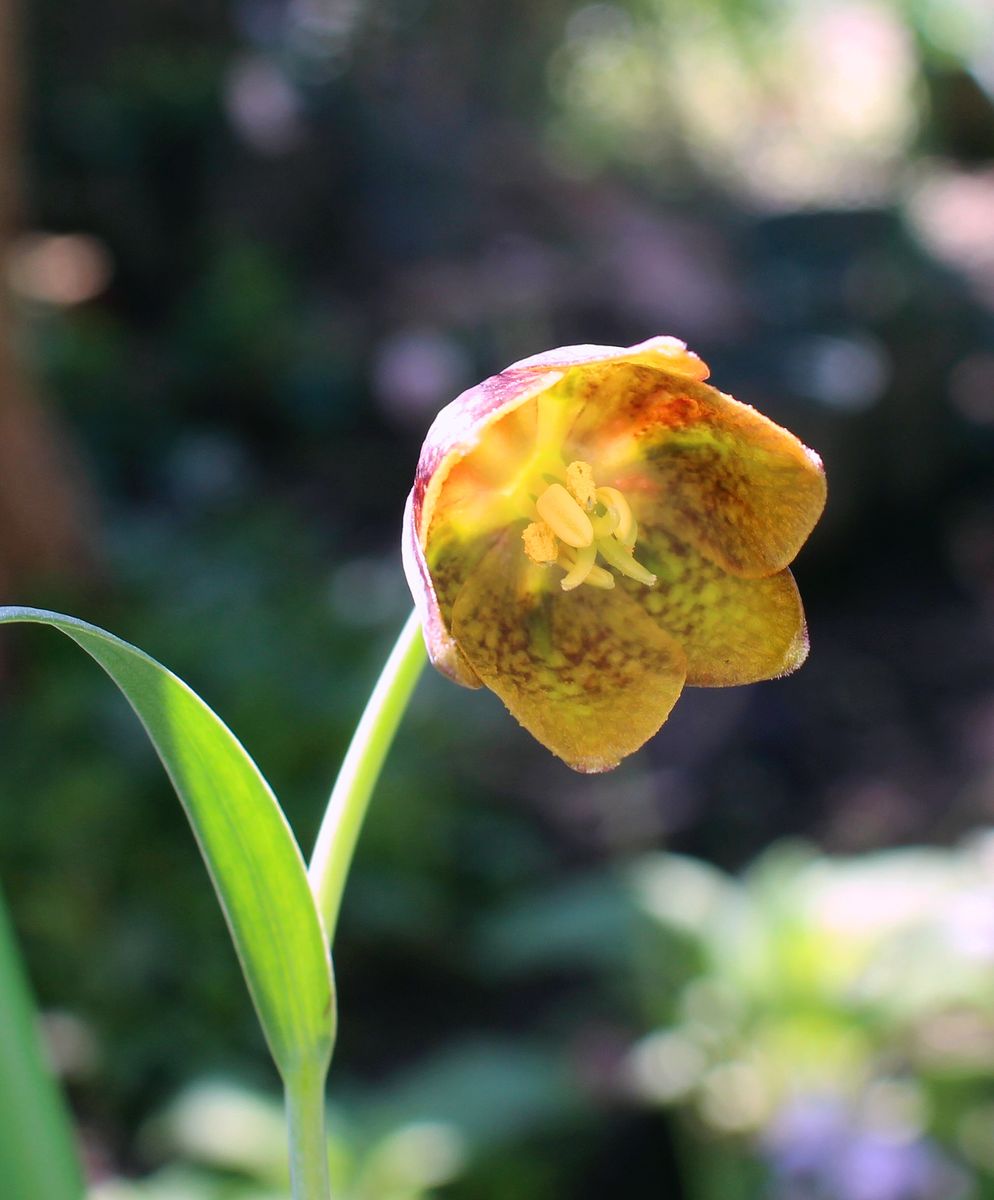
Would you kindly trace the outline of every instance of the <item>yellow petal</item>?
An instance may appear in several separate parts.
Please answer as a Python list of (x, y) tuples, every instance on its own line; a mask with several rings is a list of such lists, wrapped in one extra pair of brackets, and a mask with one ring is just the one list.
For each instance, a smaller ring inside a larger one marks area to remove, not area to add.
[[(562, 378), (562, 371), (509, 371), (489, 378), (464, 392), (439, 412), (428, 432), (419, 459), (412, 496), (411, 513), (415, 534), (424, 550), (433, 523), (450, 526), (467, 538), (506, 522), (509, 515), (501, 502), (510, 477), (534, 444), (537, 399)], [(438, 504), (444, 490), (446, 502)]]
[[(453, 607), (460, 592), (500, 535), (490, 532), (471, 539), (464, 539), (455, 535), (436, 536), (432, 541), (426, 558), (440, 621), (454, 643), (458, 642), (452, 626)], [(531, 565), (524, 551), (524, 546), (519, 534), (514, 539), (518, 559), (515, 568), (519, 574)], [(465, 660), (460, 647), (460, 656)]]
[(800, 666), (807, 654), (808, 646), (805, 619), (798, 590), (789, 569), (765, 578), (746, 578), (730, 574), (687, 544), (659, 530), (640, 539), (640, 556), (659, 579), (652, 590), (624, 581), (624, 589), (683, 648), (687, 661), (687, 685), (720, 686), (744, 684), (785, 675)]
[(583, 450), (596, 465), (598, 482), (620, 488), (641, 525), (667, 529), (733, 573), (757, 577), (778, 572), (792, 561), (823, 510), (827, 491), (820, 459), (793, 435), (747, 405), (689, 377), (624, 363), (605, 363), (583, 368), (583, 377), (573, 387), (591, 398), (572, 428), (573, 451)]
[(478, 677), (497, 694), (525, 729), (576, 770), (588, 773), (608, 770), (647, 741), (664, 722), (683, 687), (686, 665), (681, 648), (625, 591), (581, 588), (568, 592), (540, 585), (542, 568), (530, 566), (523, 572), (510, 536), (491, 549), (468, 577), (453, 607), (452, 632)]
[(426, 647), (432, 664), (455, 682), (470, 688), (477, 688), (482, 685), (450, 634), (447, 615), (442, 613), (437, 586), (433, 580), (416, 532), (414, 517), (414, 497), (412, 492), (406, 503), (402, 539), (402, 557), (405, 574), (420, 618)]

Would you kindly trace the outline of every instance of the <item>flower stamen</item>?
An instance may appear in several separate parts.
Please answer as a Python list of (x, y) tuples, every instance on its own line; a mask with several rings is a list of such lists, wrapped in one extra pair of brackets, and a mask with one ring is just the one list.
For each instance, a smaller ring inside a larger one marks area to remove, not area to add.
[(633, 520), (631, 527), (628, 533), (627, 537), (619, 537), (619, 541), (626, 549), (630, 553), (634, 552), (634, 548), (638, 535), (638, 524)]
[(612, 536), (616, 533), (618, 524), (617, 514), (611, 509), (603, 509), (603, 506), (598, 506), (601, 511), (595, 511), (591, 518), (595, 539)]
[(526, 555), (533, 562), (537, 564), (546, 564), (556, 562), (560, 556), (559, 544), (555, 534), (551, 527), (543, 521), (530, 523), (522, 532), (522, 538)]
[[(587, 552), (582, 551), (562, 550), (556, 564), (568, 573), (560, 583), (564, 591), (572, 590), (581, 582), (602, 590), (611, 590), (615, 585), (615, 577), (608, 571), (602, 567), (595, 565), (589, 565), (583, 578), (574, 583), (572, 579), (576, 577), (577, 569), (577, 557)], [(586, 549), (593, 550), (594, 546)]]
[(590, 571), (584, 582), (589, 585), (602, 590), (611, 590), (615, 585), (615, 577), (607, 570), (602, 567), (595, 565)]
[(593, 507), (596, 490), (592, 468), (588, 463), (581, 461), (575, 461), (570, 463), (566, 469), (566, 489), (582, 508), (589, 510)]
[(565, 552), (559, 559), (561, 566), (564, 560), (568, 567), (567, 573), (560, 582), (563, 591), (571, 591), (585, 582), (594, 566), (597, 553), (597, 546), (592, 542), (591, 545), (577, 550), (571, 563)]
[(619, 540), (626, 544), (635, 523), (631, 509), (625, 497), (618, 489), (611, 487), (598, 487), (596, 491), (596, 499), (616, 516), (616, 527), (614, 531)]
[(635, 560), (631, 552), (625, 548), (622, 544), (613, 538), (600, 538), (596, 543), (596, 549), (609, 564), (622, 574), (638, 582), (650, 587), (657, 583), (657, 577)]
[(590, 546), (595, 538), (590, 519), (570, 493), (559, 483), (553, 483), (537, 498), (536, 507), (539, 515), (551, 528), (559, 539), (569, 546), (581, 548)]
[(528, 525), (522, 532), (526, 556), (539, 565), (555, 563), (566, 572), (560, 583), (563, 591), (571, 591), (585, 583), (605, 590), (614, 587), (615, 580), (611, 572), (595, 563), (599, 554), (615, 571), (648, 587), (656, 585), (656, 576), (633, 558), (638, 525), (625, 496), (615, 487), (596, 487), (592, 467), (587, 462), (573, 461), (565, 469), (565, 485), (553, 476), (545, 476), (546, 487), (532, 500), (539, 520)]

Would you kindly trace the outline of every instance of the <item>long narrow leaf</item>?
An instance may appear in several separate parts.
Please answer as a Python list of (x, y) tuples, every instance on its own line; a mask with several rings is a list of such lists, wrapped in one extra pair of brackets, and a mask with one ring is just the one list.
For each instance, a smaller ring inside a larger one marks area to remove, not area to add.
[(37, 1030), (33, 1003), (6, 910), (0, 897), (0, 1194), (7, 1200), (79, 1200), (83, 1193), (82, 1175), (73, 1144), (69, 1122), (56, 1085), (45, 1064)]
[(275, 1061), (284, 1076), (306, 1065), (312, 1068), (328, 1064), (334, 1031), (334, 990), (327, 942), (308, 885), (302, 856), (277, 801), (256, 765), (227, 727), (184, 682), (139, 649), (98, 628), (71, 617), (36, 609), (0, 607), (0, 623), (29, 622), (51, 625), (75, 641), (102, 666), (120, 688), (143, 723), (184, 806), (226, 918), (261, 1023)]

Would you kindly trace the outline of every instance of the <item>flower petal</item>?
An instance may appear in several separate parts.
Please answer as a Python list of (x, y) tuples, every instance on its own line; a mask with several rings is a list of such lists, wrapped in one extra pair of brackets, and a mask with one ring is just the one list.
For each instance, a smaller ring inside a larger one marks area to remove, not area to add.
[(639, 557), (659, 579), (652, 589), (622, 581), (624, 588), (658, 624), (680, 644), (687, 657), (687, 685), (722, 686), (744, 684), (782, 676), (801, 666), (808, 653), (808, 640), (803, 609), (797, 588), (789, 569), (764, 578), (747, 578), (730, 574), (688, 544), (658, 529), (640, 540)]
[(423, 550), (439, 497), (451, 471), (480, 447), (482, 454), (476, 455), (473, 472), (464, 472), (478, 477), (454, 481), (452, 504), (458, 507), (461, 500), (471, 505), (473, 488), (487, 482), (489, 453), (491, 449), (498, 468), (506, 467), (506, 451), (512, 447), (516, 432), (513, 421), (505, 420), (530, 399), (549, 389), (562, 378), (563, 371), (534, 371), (509, 369), (466, 390), (439, 412), (429, 430), (421, 450), (411, 497), (410, 518), (416, 538)]
[(709, 377), (709, 367), (680, 340), (671, 336), (657, 336), (630, 347), (622, 347), (595, 345), (578, 345), (562, 347), (531, 356), (515, 363), (507, 370), (563, 368), (605, 362), (638, 364), (703, 381)]
[(499, 696), (518, 721), (541, 742), (579, 772), (597, 772), (609, 769), (648, 740), (662, 725), (684, 686), (685, 658), (679, 645), (622, 590), (603, 591), (582, 587), (567, 593), (549, 586), (547, 569), (529, 565), (522, 569), (516, 535), (502, 538), (484, 557), (468, 577), (454, 604), (452, 626), (454, 638), (481, 680)]
[(449, 632), (441, 611), (438, 596), (416, 532), (413, 511), (414, 492), (408, 496), (405, 508), (402, 539), (402, 557), (405, 574), (421, 623), (426, 646), (432, 664), (455, 682), (470, 688), (480, 688), (481, 682)]
[(599, 482), (618, 487), (629, 500), (641, 525), (666, 528), (736, 575), (755, 577), (777, 573), (793, 560), (824, 508), (827, 490), (821, 460), (790, 433), (750, 407), (693, 378), (635, 364), (607, 362), (571, 371), (563, 382), (589, 397), (570, 433), (578, 457), (583, 449), (594, 463)]
[[(427, 649), (433, 665), (456, 682), (475, 689), (481, 684), (450, 632), (451, 605), (468, 572), (493, 539), (485, 537), (488, 527), (507, 518), (492, 497), (491, 467), (503, 468), (521, 435), (515, 411), (561, 379), (562, 371), (509, 371), (469, 388), (441, 411), (430, 428), (421, 451), (414, 484), (405, 508), (402, 548), (405, 573), (422, 622)], [(430, 566), (426, 556), (429, 530), (436, 521)], [(447, 493), (446, 514), (436, 520), (442, 490)], [(525, 431), (532, 436), (533, 416)]]

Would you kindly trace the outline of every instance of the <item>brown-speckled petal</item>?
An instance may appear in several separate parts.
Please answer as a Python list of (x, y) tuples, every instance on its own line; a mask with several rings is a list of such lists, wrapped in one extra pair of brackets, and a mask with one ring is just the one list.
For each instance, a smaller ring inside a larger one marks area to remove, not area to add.
[(481, 680), (496, 693), (524, 727), (575, 770), (589, 773), (608, 770), (647, 741), (662, 725), (683, 688), (686, 662), (681, 648), (624, 590), (598, 591), (583, 586), (568, 594), (548, 585), (547, 567), (521, 566), (518, 550), (509, 537), (496, 543), (472, 573), (455, 602), (452, 625), (454, 637)]
[(808, 640), (803, 609), (797, 588), (789, 569), (764, 578), (747, 578), (730, 574), (688, 544), (659, 529), (640, 539), (639, 558), (657, 577), (657, 583), (650, 589), (627, 580), (618, 582), (641, 608), (681, 645), (687, 657), (687, 685), (730, 686), (778, 677), (797, 669), (807, 656)]
[(827, 488), (820, 459), (792, 434), (747, 405), (685, 375), (670, 374), (638, 365), (599, 363), (571, 374), (565, 383), (587, 399), (570, 435), (593, 463), (598, 481), (616, 486), (627, 496), (641, 526), (664, 528), (693, 545), (733, 574), (758, 577), (779, 572), (793, 560), (824, 508)]
[[(561, 371), (510, 371), (487, 379), (460, 395), (437, 415), (422, 446), (414, 484), (405, 509), (402, 549), (406, 576), (422, 621), (429, 656), (436, 667), (457, 682), (473, 688), (481, 685), (450, 632), (451, 603), (481, 551), (476, 535), (454, 541), (451, 529), (432, 548), (428, 568), (428, 539), (438, 502), (451, 471), (466, 473), (461, 466), (486, 437), (505, 418), (513, 419), (514, 410), (561, 379)], [(486, 489), (477, 489), (477, 497), (469, 496), (485, 510), (488, 506)], [(453, 502), (457, 509), (460, 505), (458, 494)]]
[(426, 646), (432, 665), (454, 681), (467, 687), (478, 688), (481, 682), (452, 637), (441, 614), (435, 587), (414, 528), (413, 509), (413, 497), (409, 495), (405, 508), (402, 542), (402, 557), (405, 574), (421, 623)]

